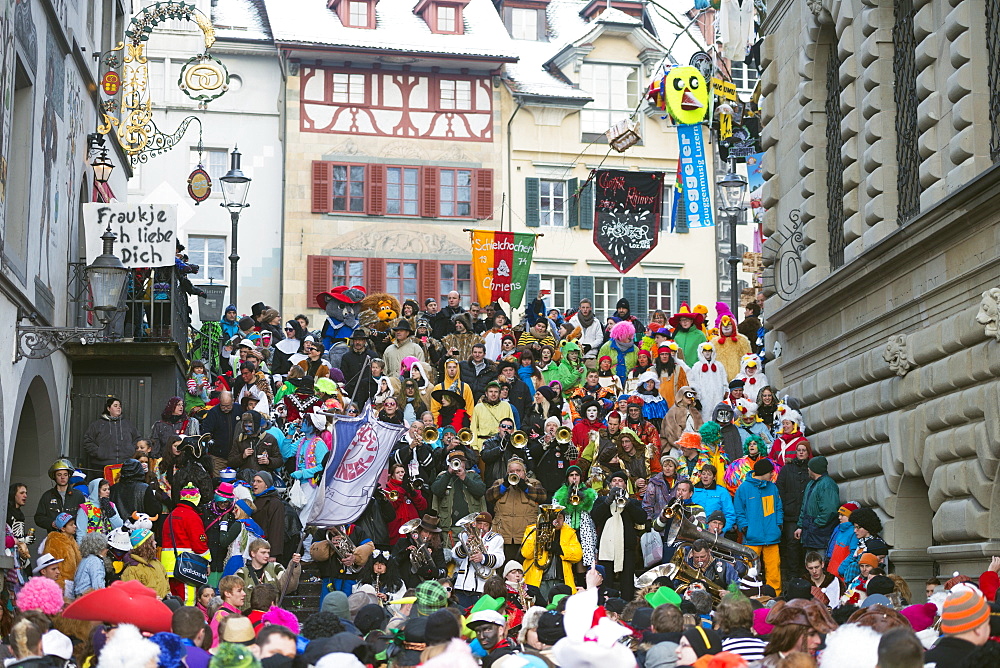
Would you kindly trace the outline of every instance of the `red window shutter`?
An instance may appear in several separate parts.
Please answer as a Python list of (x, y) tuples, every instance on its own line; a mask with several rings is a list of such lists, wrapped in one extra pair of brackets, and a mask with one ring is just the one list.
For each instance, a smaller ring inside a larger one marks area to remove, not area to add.
[(378, 258), (374, 258), (366, 261), (366, 290), (369, 295), (378, 292), (383, 292), (385, 289), (385, 264), (383, 260)]
[(367, 168), (367, 196), (366, 213), (370, 215), (383, 215), (385, 211), (385, 190), (386, 170), (384, 165), (369, 165)]
[(420, 260), (419, 267), (420, 303), (423, 304), (423, 300), (429, 297), (439, 300), (441, 299), (438, 280), (439, 272), (438, 262), (433, 260)]
[(312, 166), (312, 213), (326, 213), (331, 211), (332, 200), (331, 185), (331, 163), (324, 161), (313, 161)]
[(309, 255), (307, 258), (307, 287), (306, 292), (307, 304), (311, 307), (318, 307), (316, 296), (331, 289), (332, 277), (331, 258), (327, 256)]
[(475, 174), (476, 190), (476, 196), (474, 214), (477, 219), (484, 220), (492, 218), (493, 208), (493, 169), (477, 169)]
[(421, 186), (423, 194), (423, 200), (421, 203), (421, 217), (437, 217), (439, 209), (438, 169), (433, 167), (423, 167), (421, 170)]

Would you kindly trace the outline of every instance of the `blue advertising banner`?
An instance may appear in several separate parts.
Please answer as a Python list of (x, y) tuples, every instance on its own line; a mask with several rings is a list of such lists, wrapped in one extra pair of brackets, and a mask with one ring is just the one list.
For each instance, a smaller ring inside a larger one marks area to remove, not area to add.
[(677, 126), (678, 139), (680, 147), (680, 164), (684, 203), (687, 214), (687, 223), (689, 228), (714, 227), (711, 196), (711, 187), (709, 179), (701, 127), (699, 124), (682, 124)]

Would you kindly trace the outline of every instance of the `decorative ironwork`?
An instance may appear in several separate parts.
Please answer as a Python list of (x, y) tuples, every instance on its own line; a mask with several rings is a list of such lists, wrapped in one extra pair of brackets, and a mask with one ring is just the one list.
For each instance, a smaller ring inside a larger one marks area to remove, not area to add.
[(912, 0), (896, 0), (894, 7), (895, 18), (893, 29), (894, 55), (893, 59), (897, 176), (897, 224), (902, 225), (920, 212), (920, 189), (919, 174), (920, 158), (918, 148), (918, 121), (916, 89), (917, 68), (915, 61), (916, 44), (913, 21), (915, 12)]
[(20, 313), (16, 330), (15, 363), (25, 358), (32, 359), (42, 359), (49, 356), (71, 341), (77, 341), (84, 345), (95, 343), (103, 333), (101, 329), (86, 327), (54, 327), (30, 325), (21, 325), (20, 320), (26, 317), (32, 322), (36, 321), (38, 317), (36, 313), (26, 314)]
[(829, 47), (827, 64), (826, 99), (825, 105), (826, 119), (826, 145), (828, 229), (829, 244), (828, 248), (829, 262), (831, 271), (843, 265), (844, 261), (844, 224), (843, 201), (844, 197), (843, 174), (844, 170), (841, 153), (843, 145), (841, 126), (843, 118), (840, 101), (843, 92), (840, 80), (840, 58), (835, 40)]
[(101, 61), (108, 74), (115, 74), (121, 83), (113, 90), (102, 88), (101, 108), (103, 121), (98, 128), (100, 134), (113, 133), (134, 166), (163, 153), (176, 145), (195, 117), (186, 117), (174, 133), (168, 134), (159, 130), (153, 118), (151, 98), (149, 94), (149, 75), (145, 44), (154, 28), (162, 22), (172, 19), (191, 20), (200, 27), (204, 36), (205, 52), (190, 59), (182, 68), (178, 85), (183, 92), (202, 106), (224, 94), (229, 88), (229, 76), (224, 64), (207, 52), (215, 42), (215, 34), (210, 19), (199, 11), (196, 6), (172, 1), (158, 2), (145, 8), (134, 17), (125, 35), (128, 40), (102, 55)]
[(995, 162), (1000, 162), (1000, 0), (985, 0), (986, 44), (987, 68), (989, 88), (989, 112), (992, 130), (990, 148), (991, 159)]

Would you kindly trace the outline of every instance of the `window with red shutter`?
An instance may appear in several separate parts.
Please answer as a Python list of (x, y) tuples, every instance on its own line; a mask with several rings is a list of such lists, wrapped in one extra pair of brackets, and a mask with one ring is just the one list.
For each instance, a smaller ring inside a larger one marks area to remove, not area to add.
[(307, 258), (307, 281), (306, 296), (307, 302), (311, 307), (320, 308), (316, 296), (331, 289), (332, 285), (331, 258), (327, 256), (309, 255)]
[(385, 185), (386, 169), (384, 165), (370, 164), (367, 168), (367, 203), (366, 212), (370, 215), (383, 215), (385, 212)]
[(383, 260), (376, 258), (366, 261), (366, 271), (367, 279), (365, 287), (368, 294), (385, 291), (385, 264)]
[(493, 169), (477, 169), (475, 174), (476, 184), (475, 209), (475, 217), (480, 220), (484, 220), (492, 218), (493, 210)]
[(331, 163), (324, 161), (313, 161), (312, 166), (312, 213), (326, 213), (331, 211)]
[[(420, 298), (418, 301), (423, 307), (423, 300), (427, 298), (439, 299), (438, 292), (438, 278), (439, 274), (437, 261), (431, 260), (420, 260)], [(438, 302), (442, 304), (447, 302)]]
[(423, 167), (421, 170), (421, 186), (423, 197), (421, 204), (421, 217), (437, 217), (439, 208), (438, 177), (438, 168), (432, 167)]

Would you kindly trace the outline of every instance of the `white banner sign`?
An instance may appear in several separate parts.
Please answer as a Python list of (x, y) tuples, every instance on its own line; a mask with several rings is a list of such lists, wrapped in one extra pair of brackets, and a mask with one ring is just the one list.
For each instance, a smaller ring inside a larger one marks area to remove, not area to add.
[(83, 212), (88, 266), (103, 251), (103, 243), (101, 237), (108, 226), (117, 237), (114, 247), (114, 252), (128, 268), (173, 266), (176, 252), (177, 222), (177, 204), (88, 203), (83, 205)]

